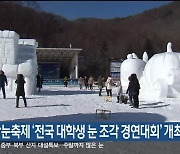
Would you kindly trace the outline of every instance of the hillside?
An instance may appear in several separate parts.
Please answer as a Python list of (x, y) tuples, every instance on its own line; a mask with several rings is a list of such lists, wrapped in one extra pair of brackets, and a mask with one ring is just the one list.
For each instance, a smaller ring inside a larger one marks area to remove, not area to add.
[(72, 21), (69, 21), (63, 17), (49, 13), (44, 12), (41, 10), (31, 8), (9, 2), (0, 2), (0, 29), (5, 30), (7, 29), (16, 31), (22, 38), (35, 38), (38, 42), (40, 47), (69, 47), (70, 42), (74, 48), (81, 48), (84, 50), (80, 53), (81, 59), (81, 65), (85, 66), (80, 68), (80, 75), (90, 75), (97, 76), (100, 74), (107, 76), (109, 72), (109, 58), (120, 59), (124, 59), (128, 53), (135, 52), (140, 57), (142, 57), (143, 52), (147, 51), (150, 57), (155, 53), (166, 51), (166, 44), (170, 41), (172, 42), (174, 51), (180, 51), (180, 20), (180, 2), (177, 1), (161, 7), (150, 10), (134, 16), (130, 16), (126, 18), (116, 18), (107, 20), (90, 18), (85, 18)]

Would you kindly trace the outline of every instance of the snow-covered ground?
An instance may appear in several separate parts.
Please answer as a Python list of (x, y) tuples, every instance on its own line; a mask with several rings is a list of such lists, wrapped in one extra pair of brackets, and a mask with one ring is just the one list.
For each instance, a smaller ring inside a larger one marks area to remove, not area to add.
[[(117, 89), (115, 86), (113, 89), (113, 95), (112, 102), (106, 102), (104, 99), (106, 95), (105, 89), (103, 89), (102, 96), (98, 96), (98, 90), (97, 86), (93, 91), (89, 90), (79, 90), (79, 87), (73, 87), (51, 86), (44, 86), (42, 90), (39, 94), (27, 97), (28, 108), (24, 107), (23, 99), (20, 99), (20, 108), (15, 108), (15, 95), (6, 91), (7, 99), (4, 100), (2, 97), (2, 90), (0, 93), (0, 121), (10, 121), (14, 120), (27, 121), (55, 121), (80, 122), (111, 121), (128, 122), (132, 121), (143, 122), (155, 122), (176, 121), (180, 121), (179, 111), (180, 107), (180, 99), (168, 99), (164, 102), (147, 102), (140, 99), (140, 104), (139, 109), (131, 108), (128, 104), (124, 104), (116, 103), (116, 94)], [(107, 113), (106, 118), (102, 118), (99, 113), (96, 118), (96, 109), (106, 109), (111, 110), (111, 116), (109, 120)]]

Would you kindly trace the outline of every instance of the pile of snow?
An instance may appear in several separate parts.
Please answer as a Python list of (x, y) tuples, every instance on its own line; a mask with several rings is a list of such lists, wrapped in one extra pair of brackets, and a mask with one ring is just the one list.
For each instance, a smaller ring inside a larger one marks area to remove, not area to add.
[(3, 31), (0, 30), (0, 69), (2, 69), (7, 77), (8, 81), (8, 89), (13, 92), (15, 92), (16, 86), (14, 82), (17, 77), (17, 74), (23, 74), (25, 78), (26, 83), (25, 86), (25, 91), (27, 95), (30, 95), (35, 93), (36, 87), (37, 64), (37, 60), (36, 49), (38, 45), (36, 41), (33, 39), (19, 39), (19, 35), (16, 32), (7, 30)]

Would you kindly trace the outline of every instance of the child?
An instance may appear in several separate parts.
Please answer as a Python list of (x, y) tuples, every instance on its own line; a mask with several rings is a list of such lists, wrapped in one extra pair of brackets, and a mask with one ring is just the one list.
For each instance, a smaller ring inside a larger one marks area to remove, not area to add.
[(122, 87), (121, 82), (118, 82), (118, 88), (117, 99), (117, 103), (122, 103), (122, 99), (121, 101), (122, 97)]
[(22, 74), (18, 74), (17, 77), (16, 81), (14, 82), (17, 84), (16, 95), (17, 96), (16, 99), (16, 108), (19, 108), (19, 97), (22, 96), (22, 99), (23, 97), (25, 107), (27, 107), (27, 104), (25, 96), (24, 84), (26, 83), (24, 79), (24, 76)]

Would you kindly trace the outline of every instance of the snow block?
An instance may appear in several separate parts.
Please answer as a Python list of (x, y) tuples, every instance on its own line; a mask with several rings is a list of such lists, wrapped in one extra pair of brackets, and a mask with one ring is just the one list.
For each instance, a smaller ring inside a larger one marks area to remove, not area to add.
[(12, 38), (19, 39), (19, 35), (14, 31), (9, 31), (9, 38)]
[(6, 43), (14, 44), (15, 46), (16, 40), (12, 38), (6, 38), (5, 40), (5, 44)]
[(29, 94), (34, 94), (36, 89), (36, 85), (37, 65), (37, 60), (36, 49), (38, 44), (37, 43), (35, 39), (25, 39), (19, 40), (19, 36), (16, 32), (7, 30), (3, 30), (5, 31), (0, 31), (0, 66), (4, 71), (7, 77), (9, 82), (8, 87), (10, 91), (15, 92), (16, 88), (16, 84), (14, 82), (17, 78), (17, 74), (23, 74), (26, 79), (27, 82), (25, 87), (25, 91)]
[(10, 58), (14, 59), (15, 61), (16, 54), (15, 56), (16, 52), (10, 52)]
[(2, 58), (1, 60), (2, 64), (6, 64), (7, 62), (7, 58)]
[(8, 50), (14, 52), (15, 48), (15, 45), (12, 43), (6, 43), (5, 46), (5, 50)]
[(33, 73), (33, 65), (32, 60), (29, 60), (25, 63), (23, 63), (19, 64), (18, 71), (19, 74), (22, 74), (27, 77), (31, 76)]
[(11, 58), (7, 58), (7, 64), (15, 64), (15, 59), (10, 57)]
[(5, 43), (1, 43), (0, 41), (0, 49), (6, 50), (5, 49)]
[(35, 47), (36, 49), (37, 47), (37, 43), (35, 39), (19, 39), (19, 44), (24, 45), (30, 45)]
[(14, 31), (13, 31), (6, 30), (2, 31), (2, 36), (0, 37), (8, 38), (19, 39), (19, 35)]
[(4, 30), (3, 32), (3, 36), (1, 37), (9, 37), (9, 30)]
[(3, 34), (1, 30), (0, 31), (0, 39), (3, 35)]
[(5, 73), (8, 78), (16, 78), (17, 77), (18, 65), (4, 64), (2, 68), (2, 69)]
[(33, 83), (34, 85), (34, 80), (33, 82), (32, 78), (26, 78), (25, 76), (25, 83), (26, 81), (25, 86), (25, 94), (28, 95), (32, 95), (34, 91), (34, 90), (33, 87), (34, 89)]
[(0, 58), (4, 58), (5, 56), (5, 52), (3, 48), (0, 48)]
[(1, 37), (0, 39), (0, 43), (6, 44), (5, 43), (5, 38)]
[(5, 56), (6, 58), (10, 58), (10, 52), (12, 51), (8, 50), (5, 50)]

